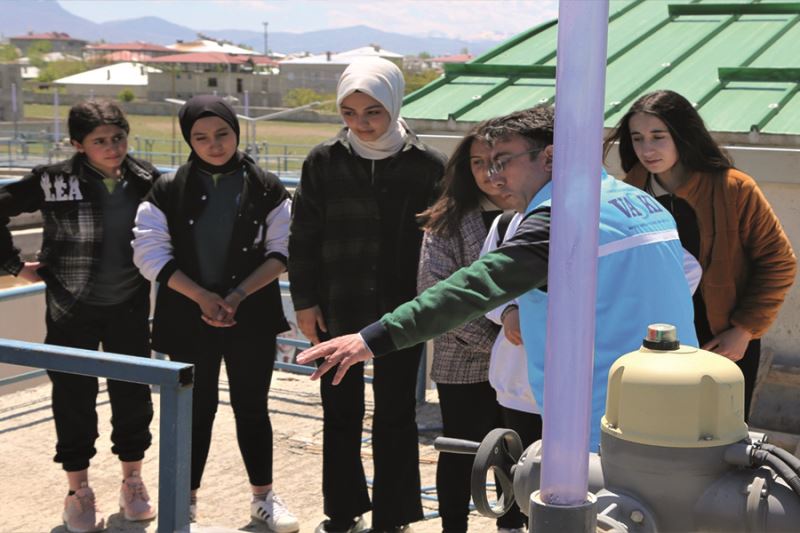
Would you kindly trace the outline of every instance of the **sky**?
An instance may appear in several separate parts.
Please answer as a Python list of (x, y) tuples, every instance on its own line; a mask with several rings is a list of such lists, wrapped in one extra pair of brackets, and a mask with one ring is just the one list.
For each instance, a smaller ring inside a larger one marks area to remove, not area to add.
[(62, 7), (74, 14), (95, 22), (154, 16), (198, 30), (216, 30), (233, 29), (263, 31), (263, 22), (268, 22), (270, 32), (303, 32), (364, 24), (377, 29), (410, 35), (448, 37), (468, 40), (505, 39), (537, 24), (557, 17), (557, 0), (320, 0), (58, 0)]

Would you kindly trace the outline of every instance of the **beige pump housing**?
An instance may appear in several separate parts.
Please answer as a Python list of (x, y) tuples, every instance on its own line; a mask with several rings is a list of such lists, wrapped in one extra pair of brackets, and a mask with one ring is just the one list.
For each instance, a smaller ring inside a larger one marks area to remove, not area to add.
[(674, 326), (661, 324), (650, 325), (643, 347), (619, 358), (612, 366), (609, 375), (606, 411), (601, 423), (602, 431), (618, 439), (634, 443), (666, 447), (705, 448), (732, 444), (748, 437), (748, 428), (744, 421), (744, 378), (736, 364), (723, 356), (678, 343)]

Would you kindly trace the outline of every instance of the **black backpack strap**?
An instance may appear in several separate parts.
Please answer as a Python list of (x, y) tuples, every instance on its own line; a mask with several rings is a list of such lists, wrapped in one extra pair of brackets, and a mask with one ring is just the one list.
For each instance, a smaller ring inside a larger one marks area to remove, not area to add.
[(508, 210), (503, 212), (499, 219), (497, 227), (497, 241), (496, 243), (498, 247), (501, 245), (504, 240), (506, 232), (510, 223), (516, 212), (512, 210)]

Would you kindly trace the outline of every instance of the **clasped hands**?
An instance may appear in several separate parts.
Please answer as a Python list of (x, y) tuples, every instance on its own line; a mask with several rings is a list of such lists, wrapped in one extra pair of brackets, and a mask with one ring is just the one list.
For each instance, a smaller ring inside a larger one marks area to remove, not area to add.
[(244, 299), (240, 291), (233, 291), (223, 298), (218, 294), (210, 291), (204, 290), (199, 296), (197, 303), (201, 310), (201, 317), (204, 322), (215, 327), (230, 327), (236, 325), (235, 316), (239, 305)]

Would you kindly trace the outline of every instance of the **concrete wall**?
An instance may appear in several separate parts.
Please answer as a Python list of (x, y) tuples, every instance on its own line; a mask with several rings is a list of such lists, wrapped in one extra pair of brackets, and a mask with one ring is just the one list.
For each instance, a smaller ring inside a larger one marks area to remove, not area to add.
[(348, 65), (344, 64), (332, 63), (330, 64), (316, 64), (312, 65), (298, 64), (282, 64), (278, 78), (279, 82), (279, 91), (282, 99), (291, 89), (302, 88), (310, 89), (321, 94), (335, 93), (339, 77)]
[(165, 72), (161, 73), (149, 74), (148, 79), (147, 98), (152, 101), (160, 101), (167, 98), (187, 99), (198, 94), (211, 94), (215, 92), (220, 95), (234, 95), (243, 103), (244, 97), (244, 91), (248, 91), (250, 105), (257, 106), (269, 106), (269, 95), (272, 85), (276, 84), (277, 77), (269, 75), (257, 74), (246, 72)]
[[(132, 91), (136, 99), (146, 98), (147, 94), (147, 86), (108, 85), (63, 84), (60, 87), (64, 87), (65, 94), (74, 97), (74, 101), (92, 97), (106, 98), (112, 100), (118, 100), (119, 94), (124, 90), (128, 90)], [(52, 95), (49, 102), (52, 103)]]

